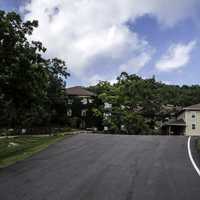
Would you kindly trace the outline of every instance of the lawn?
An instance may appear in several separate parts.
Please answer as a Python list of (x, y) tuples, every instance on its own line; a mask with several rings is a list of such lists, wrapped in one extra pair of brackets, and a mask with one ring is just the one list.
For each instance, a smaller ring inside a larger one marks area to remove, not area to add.
[(6, 138), (0, 139), (0, 168), (2, 168), (12, 164), (20, 160), (22, 160), (44, 149), (48, 147), (49, 145), (61, 140), (65, 137), (70, 137), (68, 136), (58, 135), (60, 136), (21, 136), (13, 138)]
[(197, 142), (197, 147), (199, 154), (200, 152), (200, 139), (198, 139)]

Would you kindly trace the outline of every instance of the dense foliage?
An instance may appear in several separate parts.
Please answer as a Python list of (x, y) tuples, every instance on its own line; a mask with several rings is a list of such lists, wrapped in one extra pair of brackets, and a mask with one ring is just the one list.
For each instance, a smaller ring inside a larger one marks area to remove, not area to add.
[[(200, 102), (200, 85), (188, 86), (182, 85), (184, 86), (167, 85), (156, 81), (154, 77), (147, 79), (143, 79), (135, 75), (129, 75), (124, 72), (117, 78), (117, 83), (112, 85), (108, 82), (100, 82), (95, 86), (88, 88), (92, 91), (97, 93), (99, 98), (102, 100), (102, 103), (95, 112), (104, 117), (104, 126), (107, 126), (111, 128), (112, 132), (118, 133), (139, 134), (160, 134), (160, 127), (162, 122), (171, 117), (182, 107), (198, 103)], [(103, 103), (106, 102), (112, 104), (112, 108), (110, 110), (104, 108)]]
[(0, 11), (0, 127), (11, 127), (15, 128), (20, 127), (42, 126), (50, 124), (62, 124), (66, 121), (64, 84), (63, 80), (70, 76), (64, 62), (56, 58), (50, 60), (48, 59), (44, 59), (42, 55), (46, 50), (43, 46), (41, 42), (35, 41), (31, 41), (27, 39), (38, 25), (38, 21), (31, 21), (23, 22), (19, 15), (14, 12), (6, 13), (4, 11)]
[[(23, 22), (19, 15), (14, 12), (7, 13), (0, 10), (0, 127), (17, 128), (24, 128), (46, 126), (59, 126), (71, 123), (67, 119), (67, 109), (70, 109), (67, 105), (64, 81), (69, 75), (64, 61), (57, 58), (51, 59), (45, 59), (42, 54), (46, 51), (41, 42), (35, 41), (30, 41), (29, 37), (38, 25), (38, 21), (31, 21)], [(156, 81), (154, 77), (147, 79), (143, 79), (134, 74), (130, 75), (124, 72), (117, 78), (117, 83), (112, 84), (103, 81), (94, 86), (88, 88), (98, 95), (93, 106), (95, 107), (90, 106), (88, 110), (89, 115), (83, 120), (88, 121), (88, 125), (97, 124), (99, 128), (102, 128), (101, 120), (103, 122), (103, 126), (106, 127), (114, 133), (137, 134), (160, 134), (159, 129), (162, 122), (176, 113), (180, 107), (191, 105), (200, 102), (200, 85), (188, 86), (185, 85), (181, 86), (167, 85)], [(81, 119), (80, 114), (81, 107), (75, 104), (78, 114), (76, 115)], [(112, 104), (112, 107), (105, 108), (104, 103)]]

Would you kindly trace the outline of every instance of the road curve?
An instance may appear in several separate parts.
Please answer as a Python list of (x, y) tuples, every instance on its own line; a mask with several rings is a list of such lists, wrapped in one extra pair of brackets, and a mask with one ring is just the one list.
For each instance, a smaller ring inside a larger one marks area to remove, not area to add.
[(56, 144), (52, 145), (44, 151), (26, 160), (5, 169), (0, 170), (0, 199), (5, 200), (196, 200), (200, 199), (200, 179), (193, 167), (188, 156), (187, 149), (187, 138), (180, 136), (128, 136), (85, 134), (81, 134), (68, 139), (66, 139)]

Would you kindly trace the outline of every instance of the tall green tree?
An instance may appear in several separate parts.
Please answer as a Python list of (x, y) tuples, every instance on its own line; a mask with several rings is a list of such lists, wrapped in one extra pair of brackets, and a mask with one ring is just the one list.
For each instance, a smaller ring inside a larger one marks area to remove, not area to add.
[[(36, 20), (23, 22), (20, 16), (14, 12), (7, 13), (3, 11), (0, 11), (0, 125), (10, 127), (26, 127), (44, 125), (54, 121), (55, 116), (58, 116), (59, 111), (64, 105), (64, 84), (63, 80), (70, 76), (64, 62), (56, 58), (51, 60), (44, 59), (42, 55), (46, 50), (40, 41), (30, 41), (26, 38), (32, 34), (34, 29), (38, 27), (38, 22)], [(64, 120), (57, 120), (58, 123)]]
[[(98, 94), (99, 99), (101, 99), (102, 103), (95, 112), (99, 115), (104, 116), (104, 125), (110, 127), (112, 133), (144, 134), (160, 134), (159, 129), (161, 125), (167, 118), (174, 117), (176, 113), (180, 107), (188, 106), (193, 104), (200, 103), (200, 85), (187, 86), (167, 85), (163, 83), (156, 81), (154, 77), (148, 79), (144, 79), (134, 74), (130, 74), (130, 75), (124, 72), (117, 78), (117, 83), (112, 85), (108, 82), (101, 82), (94, 86), (89, 88)], [(109, 110), (105, 109), (103, 105), (105, 102), (112, 103), (112, 109)], [(121, 130), (121, 126), (123, 126), (123, 131)]]

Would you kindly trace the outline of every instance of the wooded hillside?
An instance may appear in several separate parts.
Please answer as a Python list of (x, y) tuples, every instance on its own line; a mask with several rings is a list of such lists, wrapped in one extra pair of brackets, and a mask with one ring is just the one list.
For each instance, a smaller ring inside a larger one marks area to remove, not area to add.
[[(103, 102), (107, 102), (112, 104), (112, 110), (110, 116), (104, 121), (104, 125), (110, 126), (114, 132), (119, 133), (124, 126), (127, 133), (132, 134), (160, 134), (159, 130), (161, 123), (169, 118), (174, 116), (176, 112), (180, 110), (182, 107), (198, 103), (200, 102), (200, 86), (198, 85), (189, 86), (167, 85), (161, 82), (156, 81), (154, 76), (150, 79), (144, 79), (134, 74), (130, 75), (124, 72), (117, 78), (117, 83), (112, 85), (108, 82), (100, 82), (95, 86), (89, 87), (90, 90), (98, 94), (98, 96)], [(96, 111), (97, 114), (103, 116), (106, 111), (103, 107), (104, 106), (100, 106)]]

